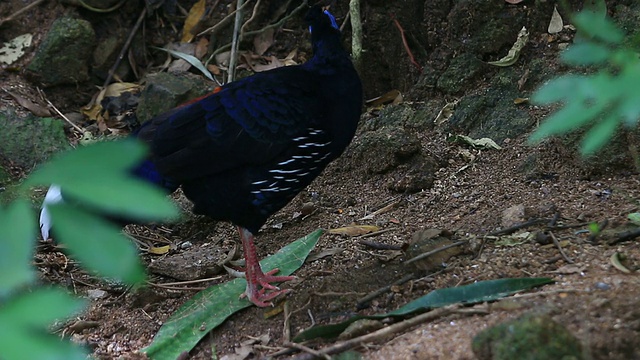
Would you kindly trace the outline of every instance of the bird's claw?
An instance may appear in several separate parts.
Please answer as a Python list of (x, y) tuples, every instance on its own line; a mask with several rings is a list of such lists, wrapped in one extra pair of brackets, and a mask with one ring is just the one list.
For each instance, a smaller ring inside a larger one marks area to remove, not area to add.
[(293, 276), (274, 276), (273, 274), (277, 273), (280, 269), (274, 269), (265, 273), (257, 274), (254, 285), (247, 279), (247, 287), (245, 293), (243, 293), (242, 297), (247, 297), (249, 301), (250, 301), (257, 306), (262, 307), (273, 306), (271, 300), (280, 295), (289, 293), (293, 290), (289, 289), (284, 289), (282, 290), (278, 287), (270, 283), (275, 282), (283, 282), (293, 280), (297, 277)]

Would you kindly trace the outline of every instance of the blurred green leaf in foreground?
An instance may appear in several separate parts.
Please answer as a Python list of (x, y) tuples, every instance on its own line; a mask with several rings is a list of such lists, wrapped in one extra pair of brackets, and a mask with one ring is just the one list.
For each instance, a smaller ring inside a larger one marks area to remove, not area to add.
[(563, 107), (550, 116), (531, 136), (529, 140), (534, 143), (550, 136), (563, 134), (584, 127), (588, 128), (580, 144), (580, 153), (585, 156), (593, 154), (608, 142), (620, 126), (635, 127), (640, 117), (640, 59), (638, 53), (621, 46), (625, 34), (607, 17), (592, 11), (583, 11), (573, 18), (576, 27), (584, 40), (571, 46), (561, 54), (562, 61), (571, 66), (578, 67), (591, 66), (600, 69), (587, 75), (567, 74), (551, 80), (535, 92), (532, 97), (532, 102), (541, 105), (548, 105), (560, 102)]

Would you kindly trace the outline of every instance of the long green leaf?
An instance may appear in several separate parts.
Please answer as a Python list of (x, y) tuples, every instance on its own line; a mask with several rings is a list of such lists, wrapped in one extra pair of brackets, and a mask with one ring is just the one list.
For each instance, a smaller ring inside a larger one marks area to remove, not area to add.
[(604, 146), (608, 140), (612, 137), (618, 127), (619, 123), (618, 119), (611, 115), (609, 115), (591, 128), (585, 135), (583, 139), (580, 151), (583, 156), (591, 155), (597, 150)]
[(55, 230), (59, 240), (67, 245), (73, 256), (82, 262), (84, 267), (94, 270), (104, 277), (116, 278), (131, 284), (139, 283), (144, 280), (144, 272), (135, 247), (121, 232), (119, 228), (97, 216), (80, 210), (70, 205), (64, 204), (57, 204), (50, 207), (52, 221), (55, 225)]
[(458, 303), (469, 304), (496, 300), (514, 293), (553, 282), (550, 278), (514, 278), (483, 281), (468, 285), (457, 287), (434, 290), (426, 295), (415, 300), (392, 312), (368, 316), (356, 316), (340, 323), (314, 327), (302, 332), (293, 339), (296, 343), (317, 338), (333, 338), (338, 336), (352, 323), (361, 319), (381, 319), (389, 317), (403, 317), (416, 312)]
[[(232, 314), (252, 305), (247, 299), (240, 299), (240, 295), (244, 292), (247, 282), (243, 279), (236, 279), (219, 285), (213, 286), (200, 292), (188, 301), (167, 320), (156, 335), (152, 344), (142, 350), (150, 359), (176, 359), (181, 353), (190, 351), (208, 332), (219, 325)], [(261, 267), (265, 271), (276, 268), (280, 269), (279, 275), (286, 276), (291, 274), (300, 267), (321, 236), (323, 230), (318, 230), (286, 246), (275, 254), (261, 261)]]
[(0, 299), (19, 286), (31, 282), (34, 278), (34, 272), (31, 263), (33, 255), (36, 225), (35, 220), (28, 203), (24, 200), (19, 200), (4, 208), (0, 207)]
[(171, 202), (163, 191), (147, 183), (127, 175), (113, 173), (111, 177), (93, 181), (80, 181), (72, 186), (62, 187), (63, 196), (67, 195), (80, 202), (111, 214), (115, 214), (121, 217), (132, 218), (140, 220), (165, 220), (177, 217), (179, 212), (173, 202)]
[(611, 19), (605, 16), (606, 14), (602, 14), (591, 11), (582, 11), (573, 18), (575, 25), (579, 30), (580, 32), (584, 32), (591, 37), (602, 40), (608, 43), (617, 44), (621, 43), (624, 38), (624, 33), (618, 28), (615, 25)]
[(580, 66), (601, 64), (607, 61), (612, 50), (607, 47), (596, 43), (586, 42), (587, 43), (582, 43), (571, 45), (568, 49), (561, 53), (561, 59), (566, 63), (572, 65), (578, 65)]
[(88, 359), (88, 351), (65, 340), (59, 339), (57, 336), (45, 333), (44, 330), (38, 331), (31, 329), (13, 326), (12, 324), (0, 324), (0, 351), (3, 360), (23, 360), (27, 359), (52, 360), (84, 360)]
[(19, 327), (26, 327), (34, 329), (39, 328), (44, 330), (55, 321), (68, 318), (77, 313), (84, 307), (85, 301), (76, 298), (70, 295), (64, 290), (52, 288), (41, 288), (29, 293), (23, 294), (13, 297), (0, 308), (0, 328), (9, 325)]
[(57, 184), (63, 188), (72, 187), (80, 182), (106, 180), (116, 175), (120, 176), (142, 160), (146, 152), (145, 146), (139, 142), (128, 139), (123, 141), (115, 141), (101, 142), (63, 153), (33, 173), (25, 183), (26, 186)]

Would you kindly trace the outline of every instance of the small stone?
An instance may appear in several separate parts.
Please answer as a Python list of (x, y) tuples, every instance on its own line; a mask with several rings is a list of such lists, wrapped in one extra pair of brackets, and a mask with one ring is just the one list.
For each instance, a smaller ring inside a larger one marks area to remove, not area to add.
[(104, 298), (109, 294), (105, 291), (100, 289), (91, 289), (87, 291), (87, 294), (89, 298), (95, 300)]
[(189, 248), (193, 246), (193, 244), (189, 241), (185, 241), (180, 244), (180, 249), (182, 249), (184, 250)]
[(525, 208), (523, 204), (518, 204), (506, 209), (502, 213), (502, 219), (501, 223), (504, 228), (507, 228), (523, 222), (525, 218)]

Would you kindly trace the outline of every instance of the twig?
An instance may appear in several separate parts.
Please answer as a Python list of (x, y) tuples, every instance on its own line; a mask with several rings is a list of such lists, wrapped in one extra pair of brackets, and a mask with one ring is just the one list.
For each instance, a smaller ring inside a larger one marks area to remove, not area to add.
[(362, 70), (361, 69), (362, 43), (362, 25), (360, 15), (360, 0), (351, 0), (349, 4), (349, 12), (351, 20), (352, 34), (352, 58), (355, 66), (358, 71)]
[(240, 41), (243, 39), (246, 27), (254, 20), (257, 14), (257, 11), (259, 6), (261, 2), (261, 0), (257, 0), (256, 4), (255, 4), (253, 9), (252, 14), (248, 20), (243, 24), (240, 30)]
[(375, 250), (402, 250), (402, 245), (388, 244), (364, 240), (359, 240), (358, 243), (365, 246), (369, 247)]
[(215, 280), (218, 280), (222, 278), (222, 276), (218, 276), (216, 277), (208, 278), (192, 280), (183, 281), (166, 283), (159, 284), (148, 281), (147, 282), (149, 285), (156, 286), (166, 285), (167, 286), (184, 285), (200, 283), (207, 282)]
[(494, 231), (487, 234), (487, 236), (497, 236), (510, 234), (515, 232), (516, 231), (526, 227), (546, 222), (550, 221), (550, 219), (539, 218), (541, 219), (536, 219), (517, 224), (513, 226), (503, 229)]
[(389, 285), (381, 288), (370, 293), (364, 297), (358, 300), (356, 306), (357, 309), (361, 309), (365, 307), (368, 302), (382, 294), (390, 290), (392, 286), (396, 286), (404, 284), (406, 282), (411, 280), (415, 278), (415, 274), (411, 273)]
[(415, 257), (404, 262), (405, 266), (412, 263), (418, 261), (445, 250), (458, 246), (465, 244), (469, 241), (466, 240), (462, 240), (439, 248), (419, 255)]
[[(318, 351), (319, 354), (325, 354), (330, 355), (340, 353), (359, 346), (364, 343), (380, 341), (395, 334), (403, 332), (417, 325), (456, 313), (471, 314), (487, 314), (487, 309), (460, 309), (460, 305), (455, 305), (444, 307), (425, 313), (419, 315), (412, 318), (386, 327), (371, 333), (342, 342), (325, 348)], [(305, 354), (296, 357), (295, 360), (312, 360), (317, 355)]]
[(628, 231), (621, 234), (615, 239), (609, 242), (608, 241), (608, 245), (613, 245), (617, 244), (621, 242), (632, 240), (640, 236), (640, 229), (636, 229), (634, 230)]
[(108, 75), (103, 84), (103, 88), (106, 88), (109, 84), (116, 70), (120, 64), (132, 41), (146, 14), (147, 9), (145, 5), (142, 11), (130, 33), (117, 58), (113, 66), (109, 70)]
[(214, 34), (221, 30), (224, 27), (234, 18), (237, 12), (243, 10), (245, 6), (246, 6), (251, 2), (249, 1), (245, 3), (244, 2), (243, 6), (238, 8), (234, 11), (229, 14), (215, 25), (209, 28), (208, 28), (197, 34), (197, 36), (200, 36), (211, 33)]
[(293, 348), (304, 352), (310, 355), (313, 355), (314, 358), (323, 358), (327, 360), (331, 360), (331, 356), (329, 354), (320, 352), (300, 344), (296, 343), (289, 342), (284, 344), (286, 346), (290, 348)]
[[(288, 15), (284, 17), (276, 23), (270, 24), (260, 29), (251, 31), (245, 33), (244, 36), (249, 36), (258, 34), (267, 30), (267, 29), (280, 27), (288, 20), (300, 11), (306, 7), (306, 2), (302, 1), (300, 6), (295, 9)], [(219, 47), (216, 51), (213, 52), (213, 53), (209, 59), (208, 59), (207, 63), (216, 55), (224, 51), (225, 51), (231, 47), (231, 43)]]
[(284, 318), (283, 325), (283, 341), (286, 343), (291, 341), (291, 316), (292, 314), (289, 303), (288, 301), (285, 301), (283, 307)]
[(242, 11), (241, 11), (244, 0), (237, 0), (237, 8), (240, 9), (236, 12), (234, 25), (233, 36), (231, 46), (231, 51), (228, 69), (228, 75), (227, 82), (229, 83), (233, 81), (235, 77), (235, 69), (237, 61), (237, 53), (240, 40), (240, 29), (242, 17)]
[[(59, 111), (57, 107), (50, 102), (46, 97), (45, 95), (44, 99), (51, 108), (63, 119), (75, 129), (81, 133), (84, 134), (87, 130), (80, 127), (69, 120), (64, 114)], [(44, 91), (40, 91), (43, 95), (44, 95)]]
[(392, 15), (392, 19), (394, 23), (400, 32), (404, 48), (408, 55), (412, 64), (414, 64), (418, 69), (420, 73), (424, 72), (422, 66), (418, 64), (408, 44), (404, 31), (402, 27), (396, 18)]
[(38, 5), (42, 3), (47, 0), (37, 0), (32, 3), (26, 6), (12, 14), (5, 18), (0, 20), (0, 27), (3, 23), (14, 20), (17, 17), (21, 15), (25, 12)]
[(120, 2), (109, 8), (104, 9), (98, 8), (93, 7), (87, 4), (82, 0), (78, 0), (81, 6), (88, 10), (99, 13), (106, 13), (111, 12), (116, 10), (124, 4), (127, 0), (121, 0)]
[(554, 234), (552, 233), (554, 232), (549, 231), (549, 233), (552, 239), (554, 244), (558, 249), (560, 253), (564, 259), (567, 263), (572, 264), (575, 262), (569, 258), (563, 250), (558, 240)]

